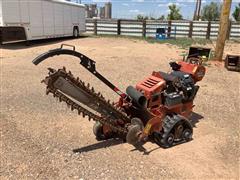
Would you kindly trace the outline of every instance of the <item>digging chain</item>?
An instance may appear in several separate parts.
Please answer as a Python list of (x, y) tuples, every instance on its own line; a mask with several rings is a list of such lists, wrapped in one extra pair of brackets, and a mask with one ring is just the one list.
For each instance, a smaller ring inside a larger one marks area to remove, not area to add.
[[(85, 85), (85, 83), (78, 78), (74, 78), (74, 77), (70, 71), (68, 73), (65, 68), (64, 66), (63, 69), (60, 69), (57, 71), (53, 69), (49, 68), (49, 76), (48, 76), (41, 82), (45, 82), (45, 84), (47, 84), (46, 94), (52, 93), (54, 97), (59, 99), (60, 102), (65, 102), (69, 108), (73, 111), (73, 110), (77, 110), (79, 115), (82, 115), (83, 117), (87, 116), (89, 120), (99, 121), (100, 123), (108, 126), (115, 132), (119, 134), (126, 135), (127, 133), (127, 128), (116, 125), (115, 120), (112, 119), (106, 115), (101, 114), (101, 116), (97, 115), (83, 107), (74, 101), (54, 87), (51, 82), (53, 82), (53, 78), (60, 77), (60, 76), (70, 81), (76, 86), (89, 93), (94, 99), (97, 105), (97, 103), (103, 104), (106, 108), (111, 110), (111, 112), (113, 112), (118, 115), (118, 119), (122, 120), (127, 123), (131, 121), (130, 120), (129, 118), (125, 113), (121, 111), (121, 109), (114, 106), (114, 103), (111, 103), (104, 98), (101, 93), (96, 93), (93, 87), (91, 89), (89, 84)], [(57, 76), (51, 76), (55, 74), (57, 74)]]

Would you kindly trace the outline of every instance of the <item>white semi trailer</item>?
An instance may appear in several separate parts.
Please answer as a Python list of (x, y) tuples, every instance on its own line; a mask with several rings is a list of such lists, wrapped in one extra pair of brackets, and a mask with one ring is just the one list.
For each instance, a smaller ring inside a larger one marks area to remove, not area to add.
[(81, 4), (78, 4), (61, 0), (0, 0), (0, 41), (1, 43), (17, 41), (26, 41), (40, 39), (52, 38), (70, 36), (78, 37), (81, 33), (85, 32), (85, 6)]

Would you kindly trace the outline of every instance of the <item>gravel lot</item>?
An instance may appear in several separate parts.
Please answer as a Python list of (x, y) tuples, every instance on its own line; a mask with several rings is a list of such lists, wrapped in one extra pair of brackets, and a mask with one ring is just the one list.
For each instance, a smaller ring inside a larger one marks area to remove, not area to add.
[[(97, 61), (97, 70), (123, 90), (129, 85), (133, 85), (155, 70), (169, 71), (168, 62), (172, 59), (180, 59), (181, 49), (167, 44), (152, 44), (138, 40), (122, 38), (100, 38), (94, 38), (66, 39), (36, 42), (33, 46), (27, 47), (22, 44), (8, 45), (1, 47), (1, 111), (0, 118), (1, 146), (0, 157), (1, 161), (0, 172), (1, 179), (163, 179), (167, 178), (176, 179), (239, 179), (239, 82), (240, 74), (235, 72), (229, 72), (219, 63), (210, 63), (205, 79), (200, 84), (200, 90), (195, 102), (194, 133), (192, 142), (183, 144), (167, 149), (163, 149), (152, 143), (145, 144), (146, 152), (141, 152), (130, 145), (117, 140), (97, 142), (92, 132), (93, 122), (90, 122), (67, 109), (65, 105), (57, 102), (54, 98), (45, 95), (45, 86), (39, 82), (46, 76), (47, 67), (60, 68), (64, 66), (85, 81), (89, 82), (111, 100), (118, 99), (112, 91), (82, 68), (74, 58), (65, 56), (55, 57), (35, 67), (31, 62), (36, 56), (48, 50), (59, 47), (61, 43), (65, 43), (75, 45), (77, 50)], [(236, 53), (240, 48), (240, 44), (229, 43), (226, 47), (226, 52)]]

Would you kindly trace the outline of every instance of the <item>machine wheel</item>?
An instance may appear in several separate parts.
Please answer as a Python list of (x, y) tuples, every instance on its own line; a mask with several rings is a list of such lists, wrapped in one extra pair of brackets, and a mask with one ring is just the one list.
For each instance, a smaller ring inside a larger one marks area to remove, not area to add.
[(171, 147), (173, 145), (174, 141), (174, 135), (171, 133), (169, 133), (165, 140), (165, 144), (169, 147)]
[(77, 27), (74, 27), (73, 32), (73, 36), (74, 38), (78, 38), (79, 36), (79, 31)]
[[(192, 136), (192, 127), (190, 123), (180, 115), (168, 115), (164, 118), (163, 125), (163, 130), (160, 132), (161, 136), (159, 136), (155, 139), (156, 143), (165, 148), (168, 148), (174, 145), (175, 142), (187, 141), (191, 140)], [(160, 144), (159, 142), (160, 140)]]
[(183, 121), (178, 122), (174, 127), (174, 131), (173, 129), (175, 139), (178, 141), (181, 141), (182, 139), (184, 128), (184, 126)]
[(138, 142), (138, 133), (142, 131), (141, 130), (140, 126), (136, 125), (131, 125), (129, 128), (126, 138), (127, 143), (134, 145), (136, 145)]
[(187, 128), (183, 131), (182, 135), (182, 139), (186, 141), (190, 141), (192, 138), (192, 131), (188, 128)]
[(132, 118), (131, 123), (131, 124), (128, 129), (128, 134), (127, 132), (126, 140), (129, 144), (136, 145), (138, 143), (139, 139), (139, 133), (143, 132), (142, 131), (144, 126), (143, 125), (142, 121), (138, 118)]
[(131, 121), (131, 125), (136, 125), (140, 126), (140, 129), (143, 129), (144, 127), (143, 122), (138, 118), (132, 118)]
[(168, 133), (170, 134), (164, 134), (161, 140), (160, 141), (161, 146), (165, 148), (168, 148), (172, 146), (174, 142), (174, 134), (172, 133)]
[(101, 123), (97, 122), (96, 122), (93, 127), (93, 132), (96, 137), (96, 139), (99, 141), (108, 139), (107, 138), (103, 133), (103, 127)]

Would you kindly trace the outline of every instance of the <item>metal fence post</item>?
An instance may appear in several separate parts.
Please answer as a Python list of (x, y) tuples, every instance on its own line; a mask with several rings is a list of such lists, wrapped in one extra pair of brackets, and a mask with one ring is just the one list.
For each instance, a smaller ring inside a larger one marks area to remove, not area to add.
[(229, 40), (231, 35), (231, 30), (232, 22), (233, 21), (229, 20), (229, 24), (227, 34), (227, 38), (225, 39)]
[(206, 39), (210, 39), (211, 27), (211, 21), (208, 21), (207, 31), (206, 35)]
[(97, 35), (97, 19), (94, 19), (94, 35)]
[(146, 20), (143, 20), (142, 23), (143, 26), (142, 31), (142, 37), (144, 37), (145, 39), (146, 35)]
[(191, 38), (192, 38), (193, 26), (193, 21), (190, 21), (189, 28), (189, 32), (188, 37)]
[(121, 19), (118, 19), (117, 22), (117, 35), (121, 35)]
[(167, 32), (168, 30), (167, 35), (168, 39), (171, 35), (171, 29), (172, 21), (170, 20), (168, 21), (168, 25)]
[[(184, 37), (192, 38), (194, 37), (195, 39), (194, 33), (196, 33), (201, 30), (198, 29), (205, 29), (200, 31), (203, 33), (198, 35), (202, 37), (200, 38), (211, 39), (214, 35), (214, 34), (219, 32), (215, 26), (218, 22), (210, 21), (201, 22), (195, 21), (163, 21), (141, 20), (134, 20), (126, 19), (108, 20), (86, 19), (86, 30), (91, 32), (92, 34), (97, 35), (102, 32), (106, 32), (117, 35), (120, 35), (124, 33), (131, 36), (132, 33), (136, 33), (137, 32), (142, 38), (148, 37), (148, 30), (151, 29), (155, 29), (155, 27), (153, 28), (152, 26), (157, 23), (155, 22), (160, 22), (161, 24), (165, 24), (166, 30), (165, 29), (166, 37), (170, 37), (174, 35), (173, 31), (175, 27), (184, 27), (184, 29), (179, 31), (184, 31)], [(228, 26), (227, 27), (227, 34), (226, 38), (229, 39), (234, 38), (239, 36), (239, 32), (238, 34), (237, 30), (235, 34), (235, 29), (238, 29), (240, 24), (237, 22), (230, 21)], [(101, 27), (106, 27), (108, 28), (99, 29), (98, 26), (101, 25)], [(109, 27), (108, 24), (113, 24), (114, 26)], [(127, 28), (128, 31), (124, 32)], [(125, 27), (125, 23), (126, 25), (128, 27)], [(231, 34), (231, 32), (234, 32), (234, 33)], [(135, 30), (140, 30), (140, 33), (139, 31)]]

